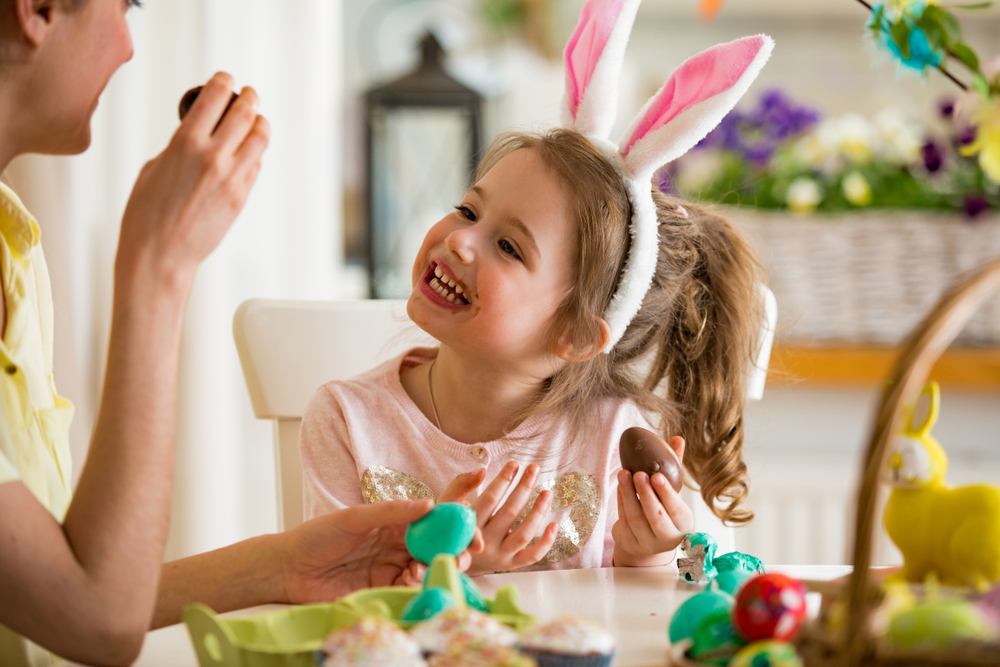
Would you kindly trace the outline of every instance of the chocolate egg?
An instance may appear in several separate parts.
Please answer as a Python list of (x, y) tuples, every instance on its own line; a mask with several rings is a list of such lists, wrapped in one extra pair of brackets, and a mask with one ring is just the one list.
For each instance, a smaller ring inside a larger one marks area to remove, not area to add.
[[(179, 115), (182, 120), (186, 115), (203, 88), (201, 85), (197, 87), (189, 90), (183, 95), (179, 105)], [(231, 97), (223, 115), (228, 111), (238, 98), (237, 93), (231, 93)]]
[(667, 443), (654, 433), (644, 428), (633, 427), (624, 431), (620, 439), (620, 456), (622, 467), (634, 474), (641, 471), (651, 476), (658, 472), (663, 474), (674, 489), (679, 492), (683, 484), (683, 469), (680, 459)]

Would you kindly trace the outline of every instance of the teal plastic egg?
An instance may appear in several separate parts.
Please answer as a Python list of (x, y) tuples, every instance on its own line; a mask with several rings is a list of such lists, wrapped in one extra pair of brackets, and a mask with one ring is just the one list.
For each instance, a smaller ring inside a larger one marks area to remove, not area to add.
[(729, 610), (723, 609), (718, 609), (705, 616), (696, 628), (693, 637), (693, 644), (690, 652), (692, 657), (701, 662), (722, 667), (726, 667), (733, 656), (746, 643), (737, 632), (732, 622)]
[(887, 632), (887, 638), (898, 648), (922, 650), (944, 649), (955, 643), (968, 639), (990, 639), (990, 629), (980, 610), (970, 603), (963, 600), (949, 599), (923, 601), (909, 609), (899, 612), (891, 618)]
[(729, 667), (803, 667), (803, 663), (792, 644), (774, 640), (761, 640), (749, 644), (738, 651), (729, 663)]
[(423, 591), (410, 600), (404, 609), (401, 617), (402, 621), (415, 622), (424, 621), (447, 609), (454, 607), (455, 602), (450, 592), (441, 588), (431, 588)]
[(718, 589), (727, 593), (735, 597), (737, 593), (744, 583), (751, 579), (757, 575), (741, 570), (721, 571), (714, 580), (718, 584)]
[(407, 529), (405, 539), (408, 552), (421, 563), (429, 564), (436, 555), (444, 553), (457, 557), (468, 547), (474, 536), (476, 525), (475, 511), (468, 507), (455, 503), (438, 503), (427, 515), (410, 525)]
[(489, 611), (487, 603), (481, 592), (471, 578), (464, 573), (459, 573), (460, 579), (465, 596), (467, 604), (481, 612), (488, 613)]
[(685, 600), (673, 615), (669, 627), (669, 638), (671, 643), (675, 643), (684, 639), (692, 638), (697, 627), (706, 616), (718, 610), (724, 610), (728, 613), (734, 604), (734, 598), (728, 593), (717, 590), (711, 590), (698, 593)]

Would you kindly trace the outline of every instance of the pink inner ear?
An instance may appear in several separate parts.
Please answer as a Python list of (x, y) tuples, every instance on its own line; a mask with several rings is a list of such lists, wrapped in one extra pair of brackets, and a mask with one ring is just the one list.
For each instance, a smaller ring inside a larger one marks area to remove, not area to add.
[(589, 0), (582, 9), (577, 27), (567, 43), (564, 53), (566, 73), (566, 89), (569, 108), (574, 118), (600, 57), (611, 34), (621, 10), (624, 0)]
[(764, 36), (753, 36), (711, 48), (685, 61), (673, 74), (657, 95), (626, 144), (622, 155), (627, 155), (632, 146), (643, 137), (667, 124), (683, 111), (732, 87), (744, 73), (764, 44)]

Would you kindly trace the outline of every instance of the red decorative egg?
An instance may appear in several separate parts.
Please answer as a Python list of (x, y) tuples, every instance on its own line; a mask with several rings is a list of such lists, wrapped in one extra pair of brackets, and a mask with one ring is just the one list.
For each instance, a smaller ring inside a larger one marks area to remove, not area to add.
[(775, 639), (781, 641), (789, 641), (796, 635), (807, 614), (804, 585), (797, 580), (780, 574), (762, 574), (751, 579), (744, 584), (737, 595), (734, 616), (734, 623), (737, 629), (746, 640), (751, 641), (766, 639)]

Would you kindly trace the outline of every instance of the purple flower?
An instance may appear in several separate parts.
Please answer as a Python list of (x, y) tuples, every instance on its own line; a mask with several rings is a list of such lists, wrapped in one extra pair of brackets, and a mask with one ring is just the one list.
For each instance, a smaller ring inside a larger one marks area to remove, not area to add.
[(944, 98), (938, 102), (938, 110), (941, 117), (946, 119), (950, 119), (953, 117), (955, 105), (955, 100), (952, 98)]
[(671, 165), (668, 164), (658, 170), (655, 175), (655, 182), (657, 190), (665, 194), (673, 194), (673, 189), (672, 185), (673, 175)]
[(955, 138), (957, 145), (964, 146), (974, 142), (977, 134), (977, 127), (973, 126), (966, 126), (959, 131)]
[(716, 128), (698, 144), (699, 148), (717, 147), (740, 154), (749, 161), (761, 165), (766, 164), (781, 143), (803, 132), (818, 121), (819, 115), (815, 110), (805, 107), (795, 106), (791, 100), (779, 90), (774, 89), (763, 92), (756, 107), (748, 113), (733, 109)]
[(977, 193), (967, 194), (964, 201), (964, 210), (966, 215), (970, 218), (974, 218), (990, 209), (989, 202), (981, 195)]
[(930, 140), (925, 143), (921, 148), (921, 154), (923, 161), (925, 167), (929, 173), (936, 173), (943, 167), (943, 153), (938, 145), (934, 141)]

